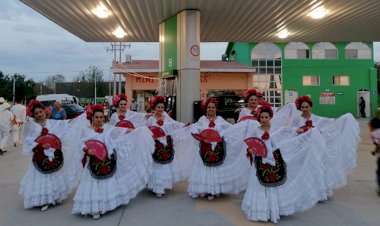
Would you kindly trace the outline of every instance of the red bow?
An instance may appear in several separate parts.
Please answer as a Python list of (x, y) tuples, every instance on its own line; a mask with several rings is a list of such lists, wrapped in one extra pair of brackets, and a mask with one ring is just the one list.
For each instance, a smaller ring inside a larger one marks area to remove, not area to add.
[(157, 123), (160, 127), (161, 126), (165, 123), (164, 122), (163, 120), (157, 120), (156, 124)]
[(214, 121), (211, 121), (209, 124), (210, 129), (211, 128), (214, 128), (216, 124), (215, 125)]
[(312, 122), (312, 120), (309, 120), (305, 122), (305, 125), (308, 127), (313, 127)]
[(122, 120), (126, 119), (125, 118), (125, 116), (123, 115), (119, 115), (119, 119)]
[(49, 131), (46, 127), (43, 127), (41, 133), (41, 135), (47, 135)]
[(102, 128), (98, 128), (94, 130), (96, 131), (94, 132), (101, 133), (105, 130)]
[(261, 137), (263, 140), (268, 140), (269, 138), (270, 137), (268, 132), (266, 130)]

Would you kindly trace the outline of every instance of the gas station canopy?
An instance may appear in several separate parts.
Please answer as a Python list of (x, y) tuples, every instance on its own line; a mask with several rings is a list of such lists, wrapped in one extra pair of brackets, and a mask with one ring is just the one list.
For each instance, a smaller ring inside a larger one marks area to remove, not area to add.
[(329, 41), (333, 42), (346, 41), (380, 41), (380, 0), (374, 0), (235, 0), (79, 0), (20, 0), (63, 28), (85, 41), (90, 42), (159, 42), (159, 24), (180, 12), (187, 9), (195, 9), (201, 11), (200, 34), (200, 42), (258, 42), (262, 41), (281, 42), (300, 41), (309, 42)]

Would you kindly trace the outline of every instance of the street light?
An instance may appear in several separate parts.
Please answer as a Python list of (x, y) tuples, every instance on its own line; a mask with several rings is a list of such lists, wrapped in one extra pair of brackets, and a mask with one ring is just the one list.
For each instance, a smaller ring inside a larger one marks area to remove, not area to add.
[(44, 94), (43, 93), (43, 86), (45, 86), (45, 83), (40, 83), (40, 95)]

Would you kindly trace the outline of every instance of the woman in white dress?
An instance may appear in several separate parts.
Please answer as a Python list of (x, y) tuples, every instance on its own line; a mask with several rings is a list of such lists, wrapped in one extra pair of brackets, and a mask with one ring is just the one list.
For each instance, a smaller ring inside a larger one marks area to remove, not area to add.
[[(286, 127), (273, 131), (270, 123), (273, 113), (269, 106), (263, 106), (258, 109), (259, 124), (250, 119), (238, 126), (243, 139), (252, 139), (260, 145), (252, 146), (245, 144), (242, 151), (247, 150), (247, 154), (250, 158), (251, 168), (249, 174), (249, 183), (242, 202), (242, 208), (249, 220), (256, 221), (271, 221), (275, 223), (280, 219), (280, 215), (291, 215), (297, 212), (307, 210), (311, 208), (319, 201), (327, 198), (322, 159), (318, 153), (323, 145), (323, 140), (316, 131), (307, 133), (297, 136), (296, 128)], [(266, 153), (262, 151), (266, 149)]]
[[(87, 108), (86, 114), (91, 123), (89, 127), (82, 129), (80, 151), (85, 153), (84, 168), (80, 179), (80, 183), (74, 198), (74, 204), (72, 214), (93, 215), (93, 219), (98, 219), (100, 215), (112, 210), (121, 205), (126, 205), (133, 198), (146, 186), (151, 170), (151, 157), (153, 142), (151, 138), (151, 132), (146, 128), (138, 128), (127, 134), (127, 129), (104, 124), (104, 113), (102, 105), (94, 105)], [(83, 155), (79, 155), (78, 162)]]
[(117, 112), (113, 113), (110, 119), (110, 124), (119, 127), (123, 127), (128, 128), (129, 132), (135, 128), (145, 125), (147, 118), (152, 114), (133, 112), (135, 111), (128, 110), (127, 105), (128, 101), (127, 103), (128, 97), (124, 94), (120, 94), (113, 97), (113, 105), (117, 108)]
[(257, 109), (258, 105), (259, 97), (261, 98), (261, 93), (257, 91), (254, 89), (247, 89), (243, 94), (244, 101), (248, 103), (247, 107), (244, 108), (240, 111), (238, 121), (239, 122), (246, 119), (257, 119)]
[[(221, 194), (237, 194), (246, 189), (247, 183), (246, 176), (249, 168), (246, 162), (246, 158), (244, 153), (224, 141), (223, 134), (231, 125), (221, 117), (216, 115), (217, 105), (217, 100), (214, 98), (209, 98), (203, 102), (202, 107), (206, 113), (195, 123), (181, 131), (176, 133), (175, 142), (179, 149), (185, 149), (194, 154), (192, 158), (188, 158), (188, 162), (192, 162), (191, 168), (189, 168), (188, 191), (189, 195), (194, 198), (208, 196), (209, 201)], [(184, 130), (188, 134), (183, 134)], [(191, 138), (192, 135), (197, 139)]]
[(327, 149), (326, 154), (324, 157), (326, 180), (329, 195), (332, 195), (332, 191), (347, 184), (347, 176), (356, 166), (357, 147), (360, 140), (359, 134), (360, 130), (358, 122), (353, 117), (350, 113), (345, 114), (336, 119), (322, 117), (312, 114), (311, 112), (313, 105), (312, 99), (307, 96), (300, 96), (295, 103), (297, 109), (302, 111), (293, 117), (291, 125), (298, 128), (297, 132), (300, 134), (306, 132), (315, 127), (322, 135)]
[(65, 136), (69, 131), (70, 126), (67, 120), (59, 121), (47, 119), (45, 113), (43, 104), (38, 101), (31, 101), (27, 107), (27, 112), (29, 119), (26, 124), (23, 151), (25, 155), (32, 155), (32, 159), (27, 172), (23, 178), (21, 184), (20, 193), (24, 199), (24, 208), (28, 208), (39, 207), (43, 211), (47, 210), (50, 205), (54, 205), (61, 202), (66, 199), (70, 191), (76, 184), (70, 182), (70, 175), (75, 174), (72, 170), (69, 164), (73, 159), (74, 153), (69, 141), (65, 140)]
[(177, 182), (181, 181), (185, 179), (179, 166), (178, 157), (183, 150), (178, 150), (174, 149), (172, 136), (177, 129), (185, 127), (183, 123), (174, 120), (164, 111), (165, 107), (165, 98), (162, 96), (157, 96), (151, 99), (150, 104), (151, 108), (154, 109), (154, 114), (147, 119), (146, 125), (154, 131), (161, 130), (161, 134), (154, 132), (154, 146), (155, 150), (152, 156), (154, 162), (153, 165), (153, 170), (148, 183), (148, 189), (155, 193), (156, 197), (162, 197), (165, 193), (165, 189), (172, 189), (172, 185)]

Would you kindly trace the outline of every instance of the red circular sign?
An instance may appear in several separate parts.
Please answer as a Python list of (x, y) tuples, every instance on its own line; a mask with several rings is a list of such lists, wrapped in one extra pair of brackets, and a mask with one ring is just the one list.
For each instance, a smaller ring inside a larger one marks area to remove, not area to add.
[(197, 45), (193, 45), (190, 47), (190, 51), (191, 55), (195, 56), (199, 56), (200, 50), (199, 46)]

